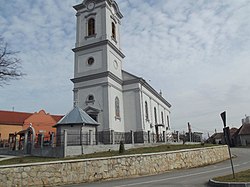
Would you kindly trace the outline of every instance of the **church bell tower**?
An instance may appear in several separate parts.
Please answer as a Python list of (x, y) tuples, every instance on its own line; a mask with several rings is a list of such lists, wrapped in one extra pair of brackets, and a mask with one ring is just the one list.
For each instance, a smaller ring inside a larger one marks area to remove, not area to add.
[(73, 49), (74, 55), (74, 78), (70, 80), (74, 83), (74, 104), (86, 111), (90, 116), (100, 123), (99, 131), (107, 132), (111, 131), (124, 132), (123, 100), (122, 83), (122, 61), (125, 56), (122, 52), (120, 46), (120, 28), (122, 15), (117, 4), (114, 0), (84, 0), (82, 3), (72, 7), (77, 11), (76, 16), (77, 20), (76, 25), (76, 39), (75, 48)]

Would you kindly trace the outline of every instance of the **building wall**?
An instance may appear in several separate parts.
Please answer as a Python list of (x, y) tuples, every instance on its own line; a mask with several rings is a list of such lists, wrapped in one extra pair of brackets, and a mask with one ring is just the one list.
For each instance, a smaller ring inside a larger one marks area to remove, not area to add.
[(94, 126), (78, 124), (74, 124), (70, 125), (71, 124), (66, 124), (64, 125), (59, 125), (57, 128), (57, 143), (63, 144), (64, 142), (65, 137), (64, 136), (64, 131), (68, 132), (67, 133), (67, 144), (68, 146), (72, 146), (84, 144), (85, 145), (89, 144), (89, 139), (90, 135), (89, 133), (91, 129), (92, 133), (91, 136), (94, 143), (96, 140), (96, 127)]
[(240, 137), (240, 141), (242, 146), (250, 145), (250, 135), (239, 135)]
[(0, 124), (0, 132), (1, 136), (0, 137), (0, 141), (1, 139), (3, 140), (7, 140), (9, 137), (9, 135), (10, 133), (14, 134), (22, 130), (23, 130), (23, 129), (22, 125), (12, 125)]
[(56, 132), (56, 128), (53, 128), (53, 127), (56, 123), (55, 119), (48, 113), (47, 114), (44, 110), (40, 110), (42, 111), (36, 112), (29, 117), (24, 121), (23, 129), (27, 129), (30, 125), (31, 124), (33, 125), (31, 126), (35, 129), (35, 133), (37, 134), (42, 133), (46, 136), (50, 135), (49, 134), (49, 133), (54, 132), (54, 133)]
[[(124, 124), (124, 114), (123, 97), (122, 86), (114, 81), (110, 79), (109, 81), (110, 83), (108, 87), (108, 91), (109, 95), (108, 99), (109, 101), (108, 105), (109, 109), (109, 126), (110, 130), (113, 130), (117, 132), (123, 132), (125, 131)], [(119, 100), (119, 110), (120, 116), (116, 116), (116, 109), (115, 104), (116, 96)]]
[(107, 58), (107, 71), (111, 72), (115, 75), (120, 79), (122, 80), (122, 64), (123, 66), (122, 61), (123, 59), (117, 54), (118, 53), (114, 51), (114, 49), (109, 46), (107, 46), (108, 55), (107, 56), (108, 60)]
[(78, 160), (60, 161), (44, 163), (23, 164), (11, 166), (0, 166), (0, 186), (4, 186), (8, 187), (15, 186), (45, 186), (68, 185), (76, 183), (81, 183), (104, 180), (118, 178), (124, 178), (143, 175), (153, 175), (175, 169), (197, 167), (223, 161), (229, 158), (227, 146), (215, 146), (215, 147), (195, 149), (176, 151), (169, 152), (134, 155), (121, 156), (105, 158), (86, 159)]
[[(100, 111), (97, 119), (98, 123), (100, 123), (100, 127), (97, 129), (101, 130), (105, 129), (105, 125), (107, 124), (107, 121), (105, 121), (104, 114), (107, 115), (108, 113), (107, 114), (102, 111), (107, 111), (107, 108), (104, 108), (104, 100), (108, 98), (104, 95), (105, 87), (102, 85), (100, 85), (96, 82), (91, 86), (88, 86), (79, 88), (77, 92), (74, 93), (77, 94), (77, 95), (75, 99), (76, 105), (85, 110), (89, 107), (91, 107)], [(94, 101), (92, 102), (88, 101), (88, 96), (90, 95), (94, 96)], [(97, 83), (98, 85), (96, 85)]]
[[(76, 68), (77, 75), (78, 74), (82, 75), (87, 74), (87, 75), (94, 70), (95, 72), (99, 72), (103, 71), (104, 65), (102, 62), (103, 57), (103, 53), (102, 48), (98, 49), (87, 50), (83, 52), (79, 53), (78, 54)], [(94, 62), (92, 65), (89, 65), (87, 62), (89, 57), (93, 57), (95, 61)]]
[[(165, 104), (152, 93), (151, 91), (144, 87), (139, 83), (136, 83), (124, 86), (124, 104), (126, 132), (131, 130), (136, 131), (142, 131), (147, 132), (149, 131), (155, 133), (155, 126), (156, 124), (161, 124), (162, 122), (162, 118), (161, 113), (163, 113), (163, 123), (164, 127), (159, 127), (159, 133), (166, 131), (166, 127), (169, 127), (170, 115), (170, 111), (169, 107)], [(146, 119), (146, 111), (145, 102), (147, 102), (148, 108), (148, 119)], [(156, 123), (155, 119), (154, 108), (156, 108), (157, 114), (157, 123)]]
[[(168, 122), (170, 118), (170, 110), (168, 106), (167, 106), (162, 102), (148, 90), (145, 87), (143, 90), (143, 99), (142, 99), (144, 114), (144, 118), (143, 118), (145, 125), (146, 123), (145, 130), (146, 131), (155, 132), (155, 125), (161, 124), (164, 126), (159, 126), (159, 133), (161, 133), (164, 131), (166, 131), (166, 127), (169, 127), (169, 123)], [(147, 102), (148, 108), (148, 119), (146, 119), (146, 111), (145, 102)], [(156, 116), (157, 120), (156, 122), (154, 109), (156, 109)], [(163, 118), (162, 120), (162, 116), (163, 114)]]
[(125, 92), (123, 93), (124, 107), (125, 126), (125, 131), (130, 132), (128, 131), (132, 131), (130, 130), (136, 131), (136, 113), (136, 108), (135, 95), (133, 91), (129, 91), (131, 92)]
[[(98, 131), (105, 131), (114, 130), (120, 132), (124, 132), (124, 113), (122, 89), (121, 85), (113, 80), (109, 78), (104, 78), (100, 79), (97, 79), (79, 83), (75, 86), (75, 92), (74, 90), (75, 100), (76, 105), (77, 105), (84, 110), (89, 107), (92, 107), (101, 111), (98, 115), (98, 122), (100, 123), (100, 127), (98, 127)], [(120, 117), (119, 119), (115, 117), (115, 98), (118, 97), (119, 99), (120, 113)], [(88, 102), (88, 96), (93, 94), (94, 98), (94, 102)]]

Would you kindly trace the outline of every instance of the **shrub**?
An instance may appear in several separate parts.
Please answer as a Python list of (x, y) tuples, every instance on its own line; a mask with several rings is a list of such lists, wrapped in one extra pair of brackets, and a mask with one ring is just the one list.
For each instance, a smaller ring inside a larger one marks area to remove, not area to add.
[(120, 141), (119, 152), (121, 154), (125, 152), (125, 149), (123, 141)]

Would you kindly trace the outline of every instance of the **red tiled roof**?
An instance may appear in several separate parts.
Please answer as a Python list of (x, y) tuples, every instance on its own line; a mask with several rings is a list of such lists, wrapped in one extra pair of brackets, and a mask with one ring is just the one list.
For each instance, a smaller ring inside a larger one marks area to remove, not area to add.
[(230, 129), (230, 136), (233, 136), (238, 130), (238, 129), (234, 127)]
[(62, 118), (65, 116), (61, 115), (51, 115), (56, 122), (57, 122)]
[(19, 125), (23, 125), (23, 124), (25, 120), (26, 119), (33, 114), (31, 113), (21, 112), (5, 111), (0, 110), (0, 124), (8, 124)]
[[(0, 124), (4, 124), (8, 125), (6, 124), (19, 125), (23, 125), (25, 120), (30, 117), (30, 116), (34, 114), (35, 113), (20, 112), (6, 111), (0, 110)], [(51, 115), (56, 122), (58, 122), (63, 116), (64, 115)]]

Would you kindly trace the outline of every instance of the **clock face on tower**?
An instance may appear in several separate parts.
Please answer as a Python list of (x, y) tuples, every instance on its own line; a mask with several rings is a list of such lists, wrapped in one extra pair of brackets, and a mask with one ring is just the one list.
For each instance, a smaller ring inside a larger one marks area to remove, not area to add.
[(87, 4), (87, 9), (89, 10), (93, 10), (95, 7), (95, 3), (93, 2), (91, 2)]

